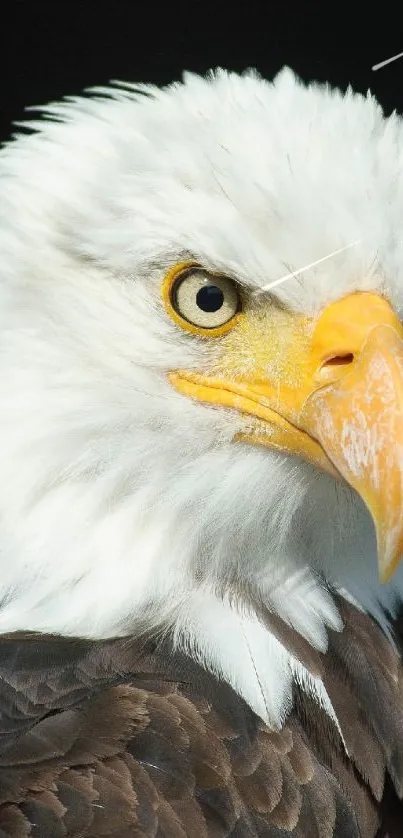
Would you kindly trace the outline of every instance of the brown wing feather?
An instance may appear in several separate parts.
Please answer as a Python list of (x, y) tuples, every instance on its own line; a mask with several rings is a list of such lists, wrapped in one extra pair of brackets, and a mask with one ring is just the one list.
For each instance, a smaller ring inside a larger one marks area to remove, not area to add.
[[(341, 721), (349, 754), (348, 759), (332, 722), (307, 695), (296, 689), (293, 711), (281, 733), (269, 731), (227, 685), (220, 683), (183, 655), (173, 654), (167, 640), (164, 645), (124, 640), (93, 642), (21, 634), (0, 637), (0, 838), (198, 838), (373, 838), (377, 835), (398, 838), (399, 808), (398, 797), (403, 787), (403, 679), (400, 659), (374, 622), (348, 604), (340, 601), (347, 629), (331, 636), (329, 653), (319, 662), (329, 694)], [(287, 646), (296, 646), (287, 627)], [(275, 629), (281, 635), (280, 622)]]

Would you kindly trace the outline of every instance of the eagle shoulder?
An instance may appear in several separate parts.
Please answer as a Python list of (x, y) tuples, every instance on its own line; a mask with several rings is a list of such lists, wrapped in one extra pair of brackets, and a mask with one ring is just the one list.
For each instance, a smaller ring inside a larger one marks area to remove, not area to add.
[(312, 699), (296, 688), (293, 710), (281, 731), (270, 731), (235, 692), (181, 653), (173, 652), (168, 640), (160, 643), (130, 638), (104, 641), (90, 641), (23, 633), (0, 637), (0, 838), (13, 838), (152, 838), (374, 838), (381, 835), (396, 838), (403, 779), (403, 676), (399, 656), (374, 621), (347, 603), (341, 603), (346, 630), (332, 634), (323, 677), (342, 726), (344, 745), (332, 721)]

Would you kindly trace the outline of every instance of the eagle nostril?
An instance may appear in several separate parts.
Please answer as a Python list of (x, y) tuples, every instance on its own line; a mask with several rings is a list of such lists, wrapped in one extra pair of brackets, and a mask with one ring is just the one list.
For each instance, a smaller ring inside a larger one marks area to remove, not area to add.
[(321, 364), (317, 371), (315, 378), (319, 384), (335, 382), (347, 372), (349, 367), (353, 362), (355, 357), (353, 353), (339, 353), (329, 357), (324, 361)]
[(328, 367), (340, 366), (344, 365), (348, 365), (352, 363), (354, 359), (353, 353), (348, 353), (341, 355), (336, 355), (330, 358), (323, 363), (323, 368)]

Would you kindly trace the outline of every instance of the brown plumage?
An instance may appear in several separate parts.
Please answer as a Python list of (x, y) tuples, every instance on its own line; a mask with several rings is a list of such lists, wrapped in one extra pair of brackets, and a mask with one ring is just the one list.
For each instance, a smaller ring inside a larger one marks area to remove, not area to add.
[(270, 731), (235, 693), (184, 656), (172, 653), (168, 641), (158, 644), (130, 639), (94, 642), (26, 634), (4, 636), (0, 642), (1, 687), (0, 838), (152, 838), (337, 838), (397, 838), (402, 834), (403, 808), (398, 809), (403, 781), (403, 672), (400, 660), (373, 620), (339, 599), (346, 630), (332, 634), (329, 653), (323, 657), (325, 683), (339, 718), (349, 758), (329, 717), (301, 691), (296, 689), (294, 707), (282, 731)]

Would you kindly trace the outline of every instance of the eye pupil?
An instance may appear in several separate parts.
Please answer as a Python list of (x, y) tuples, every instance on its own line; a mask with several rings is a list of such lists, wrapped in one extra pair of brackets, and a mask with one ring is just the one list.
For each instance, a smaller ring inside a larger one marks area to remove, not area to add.
[(221, 289), (215, 285), (204, 285), (198, 292), (196, 296), (196, 302), (198, 307), (205, 312), (216, 312), (222, 307), (224, 300), (224, 295)]

